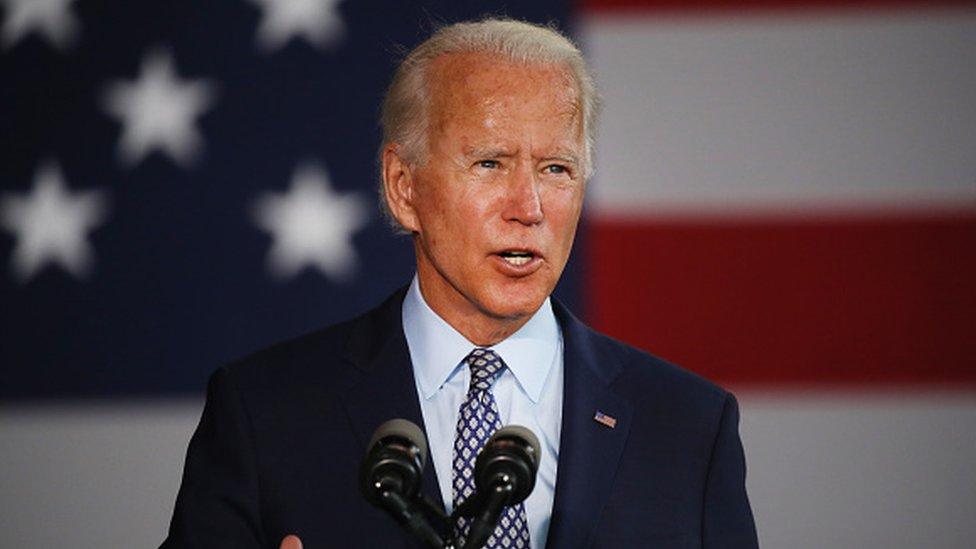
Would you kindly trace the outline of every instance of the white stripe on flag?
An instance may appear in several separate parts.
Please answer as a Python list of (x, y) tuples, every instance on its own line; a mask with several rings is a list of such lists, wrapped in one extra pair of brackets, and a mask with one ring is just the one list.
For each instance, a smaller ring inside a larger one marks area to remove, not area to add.
[(976, 439), (972, 427), (976, 422), (976, 393), (924, 393), (888, 392), (739, 393), (742, 437), (747, 457), (747, 483), (762, 547), (799, 549), (926, 548), (955, 548), (972, 546), (976, 531), (973, 513), (976, 506), (976, 475), (972, 474), (976, 457)]
[(976, 207), (976, 11), (887, 12), (882, 11), (840, 15), (823, 14), (663, 17), (595, 14), (583, 19), (583, 41), (606, 100), (597, 152), (597, 169), (589, 207), (598, 214), (635, 214), (739, 212), (783, 213), (854, 208)]
[(164, 401), (121, 401), (19, 404), (0, 406), (0, 547), (64, 547), (97, 549), (158, 546), (165, 537), (179, 486), (187, 444), (201, 414), (203, 403), (197, 399)]

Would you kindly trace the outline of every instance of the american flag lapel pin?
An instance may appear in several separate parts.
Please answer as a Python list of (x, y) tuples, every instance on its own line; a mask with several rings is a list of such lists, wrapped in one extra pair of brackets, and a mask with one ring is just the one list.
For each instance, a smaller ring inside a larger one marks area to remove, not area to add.
[(612, 429), (616, 426), (617, 420), (613, 417), (606, 414), (601, 411), (597, 410), (593, 420), (607, 427)]

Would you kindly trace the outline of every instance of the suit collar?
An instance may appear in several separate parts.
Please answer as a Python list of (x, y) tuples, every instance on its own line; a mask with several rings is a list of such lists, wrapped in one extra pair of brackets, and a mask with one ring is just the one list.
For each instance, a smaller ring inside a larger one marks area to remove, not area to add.
[[(598, 336), (576, 318), (558, 302), (554, 302), (556, 314), (562, 326), (564, 341), (564, 390), (558, 473), (547, 547), (589, 546), (600, 515), (613, 483), (618, 463), (630, 430), (633, 412), (630, 402), (614, 392), (611, 386), (623, 368), (618, 360), (598, 347)], [(594, 419), (599, 412), (616, 423), (611, 427)]]
[[(401, 288), (376, 309), (352, 321), (344, 358), (355, 367), (349, 371), (342, 397), (350, 422), (360, 439), (364, 455), (367, 450), (366, 446), (376, 428), (386, 421), (395, 418), (402, 418), (417, 424), (426, 433), (413, 377), (412, 368), (401, 321), (401, 310), (406, 288)], [(429, 459), (425, 465), (422, 492), (443, 509), (443, 503), (432, 463)]]

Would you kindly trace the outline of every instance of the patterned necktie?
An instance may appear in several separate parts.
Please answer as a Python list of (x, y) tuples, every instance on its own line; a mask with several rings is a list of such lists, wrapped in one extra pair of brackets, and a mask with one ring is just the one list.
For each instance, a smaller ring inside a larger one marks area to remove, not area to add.
[[(466, 398), (460, 408), (454, 447), (453, 476), (453, 503), (455, 509), (475, 491), (474, 466), (477, 455), (494, 432), (501, 427), (501, 419), (495, 399), (490, 389), (494, 382), (506, 367), (498, 355), (489, 349), (476, 348), (464, 360), (470, 370), (470, 383)], [(523, 502), (515, 506), (505, 507), (494, 531), (487, 541), (485, 548), (529, 548), (529, 534), (527, 520)], [(470, 519), (461, 518), (456, 532), (459, 546), (464, 546), (470, 527)]]

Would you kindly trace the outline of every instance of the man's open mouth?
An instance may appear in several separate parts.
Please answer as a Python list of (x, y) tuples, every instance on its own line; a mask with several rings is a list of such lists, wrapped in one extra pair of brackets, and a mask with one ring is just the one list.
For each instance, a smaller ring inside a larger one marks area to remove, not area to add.
[(504, 251), (498, 254), (508, 263), (514, 266), (522, 266), (530, 262), (535, 256), (532, 252), (524, 251), (514, 251), (510, 250), (508, 251)]

